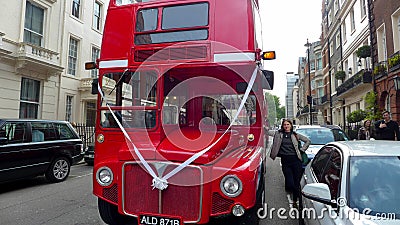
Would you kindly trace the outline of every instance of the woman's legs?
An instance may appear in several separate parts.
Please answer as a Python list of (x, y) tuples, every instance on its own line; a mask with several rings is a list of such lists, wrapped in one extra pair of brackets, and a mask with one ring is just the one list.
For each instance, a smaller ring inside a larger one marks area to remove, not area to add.
[(295, 203), (298, 199), (300, 194), (300, 181), (301, 177), (302, 167), (301, 161), (296, 157), (298, 156), (282, 156), (281, 160), (282, 162), (282, 171), (284, 175), (285, 179), (285, 189), (287, 189), (291, 192), (293, 193), (293, 200)]

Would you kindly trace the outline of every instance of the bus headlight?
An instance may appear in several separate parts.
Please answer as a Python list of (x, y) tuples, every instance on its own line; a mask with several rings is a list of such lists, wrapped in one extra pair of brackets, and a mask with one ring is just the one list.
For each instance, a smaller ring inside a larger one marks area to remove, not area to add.
[(97, 182), (102, 186), (107, 186), (111, 184), (113, 180), (113, 174), (111, 169), (107, 167), (102, 167), (97, 170), (96, 177)]
[(241, 194), (242, 190), (242, 183), (240, 179), (237, 176), (233, 175), (227, 175), (221, 180), (220, 187), (221, 190), (226, 196), (231, 197), (235, 197)]

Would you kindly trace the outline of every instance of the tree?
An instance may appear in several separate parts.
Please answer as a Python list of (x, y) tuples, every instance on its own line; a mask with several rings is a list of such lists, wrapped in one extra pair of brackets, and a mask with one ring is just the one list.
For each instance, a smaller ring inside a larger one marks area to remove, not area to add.
[(368, 92), (365, 96), (364, 98), (365, 102), (366, 115), (366, 119), (369, 119), (375, 121), (379, 120), (381, 118), (381, 114), (379, 111), (379, 110), (376, 99), (377, 99), (377, 96), (375, 92)]
[(267, 92), (265, 94), (265, 98), (267, 102), (268, 110), (268, 114), (267, 118), (269, 122), (270, 125), (273, 125), (277, 123), (283, 118), (285, 118), (285, 114), (286, 110), (285, 106), (281, 106), (279, 97), (278, 97)]
[(347, 121), (350, 123), (356, 123), (360, 122), (364, 119), (366, 118), (367, 114), (364, 110), (358, 109), (360, 110), (356, 110), (347, 115)]
[(343, 80), (342, 81), (345, 79), (346, 73), (344, 71), (337, 71), (335, 74), (335, 78), (339, 80)]

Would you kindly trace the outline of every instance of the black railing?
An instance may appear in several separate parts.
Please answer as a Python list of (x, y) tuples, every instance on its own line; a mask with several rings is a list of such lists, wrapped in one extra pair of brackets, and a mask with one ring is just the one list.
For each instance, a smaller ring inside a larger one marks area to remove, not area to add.
[(78, 124), (73, 124), (76, 130), (84, 144), (85, 149), (88, 145), (93, 145), (95, 140), (95, 127), (93, 126), (88, 126), (87, 124), (81, 123), (76, 123)]
[(370, 71), (361, 70), (356, 74), (348, 79), (343, 83), (336, 89), (337, 93), (338, 96), (360, 85), (360, 84), (371, 83), (372, 81), (372, 75)]

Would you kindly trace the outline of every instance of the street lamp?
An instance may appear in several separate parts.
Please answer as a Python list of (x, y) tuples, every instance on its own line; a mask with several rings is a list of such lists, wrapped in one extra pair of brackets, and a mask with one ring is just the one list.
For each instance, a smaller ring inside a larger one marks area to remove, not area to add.
[(307, 47), (307, 54), (308, 74), (308, 83), (309, 95), (307, 95), (307, 102), (309, 105), (309, 115), (310, 125), (314, 124), (313, 123), (312, 118), (312, 109), (311, 111), (312, 105), (312, 101), (311, 86), (311, 82), (310, 65), (310, 48), (312, 44), (310, 43), (309, 42), (308, 37), (307, 39), (307, 43), (303, 46)]

